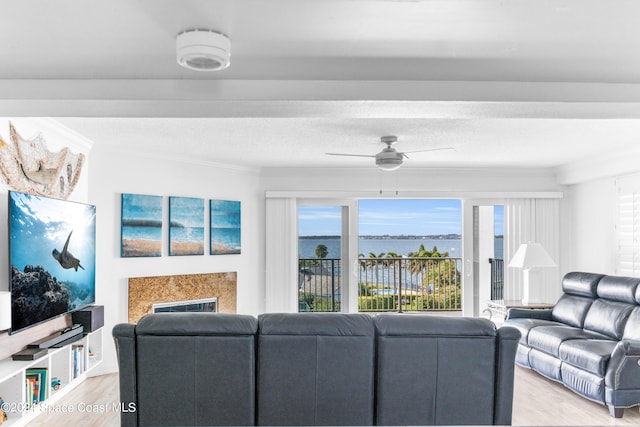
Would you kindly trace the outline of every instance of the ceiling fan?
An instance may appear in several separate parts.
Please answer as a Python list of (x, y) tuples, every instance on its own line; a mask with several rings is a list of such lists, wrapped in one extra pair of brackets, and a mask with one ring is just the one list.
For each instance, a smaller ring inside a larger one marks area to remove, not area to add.
[(359, 157), (366, 157), (375, 158), (376, 164), (379, 168), (385, 171), (392, 171), (398, 169), (403, 163), (403, 158), (409, 158), (407, 154), (422, 152), (448, 150), (452, 150), (452, 147), (446, 147), (403, 152), (397, 151), (393, 146), (398, 140), (397, 136), (381, 136), (380, 142), (387, 145), (382, 151), (374, 155), (349, 154), (341, 153), (326, 153), (327, 155)]

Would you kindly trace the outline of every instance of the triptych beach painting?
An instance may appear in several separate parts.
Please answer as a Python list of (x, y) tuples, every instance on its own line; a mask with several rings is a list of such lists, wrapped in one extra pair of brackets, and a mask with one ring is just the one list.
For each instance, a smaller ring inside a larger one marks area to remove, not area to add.
[(161, 196), (129, 194), (122, 194), (121, 221), (121, 257), (161, 257), (162, 241), (163, 200)]
[(241, 254), (241, 227), (240, 202), (234, 201), (210, 200), (210, 219), (211, 241), (210, 254)]
[(174, 197), (169, 197), (169, 256), (184, 255), (204, 255), (204, 199), (198, 198)]
[[(162, 255), (163, 225), (163, 196), (130, 194), (122, 193), (121, 225), (121, 257), (157, 257)], [(203, 255), (205, 244), (205, 202), (203, 198), (173, 197), (169, 198), (169, 224), (168, 237), (169, 245), (168, 252), (169, 256), (194, 255)], [(210, 255), (241, 254), (241, 234), (240, 201), (209, 200), (210, 234)]]

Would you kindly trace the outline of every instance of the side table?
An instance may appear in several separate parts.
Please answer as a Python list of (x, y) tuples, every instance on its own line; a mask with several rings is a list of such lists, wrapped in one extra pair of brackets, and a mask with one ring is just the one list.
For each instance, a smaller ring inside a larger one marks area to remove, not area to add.
[(520, 300), (489, 300), (487, 303), (487, 307), (484, 311), (489, 311), (489, 319), (492, 320), (494, 316), (499, 316), (502, 322), (506, 317), (508, 309), (513, 308), (540, 309), (548, 309), (553, 308), (554, 304), (546, 303), (531, 303), (525, 304)]

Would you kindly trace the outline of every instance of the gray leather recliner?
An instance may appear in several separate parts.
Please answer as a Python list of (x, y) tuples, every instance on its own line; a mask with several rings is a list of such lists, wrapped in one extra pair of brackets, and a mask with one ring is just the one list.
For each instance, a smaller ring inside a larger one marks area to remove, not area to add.
[(118, 324), (113, 329), (120, 370), (120, 396), (123, 407), (128, 408), (130, 403), (134, 404), (135, 410), (121, 413), (121, 426), (229, 425), (255, 425), (255, 380), (257, 320), (252, 316), (230, 314), (190, 313), (162, 313), (145, 316), (136, 324)]
[(485, 319), (446, 317), (418, 314), (403, 315), (381, 314), (375, 318), (377, 337), (377, 393), (376, 412), (378, 425), (511, 425), (512, 411), (514, 357), (520, 334), (513, 328), (504, 328), (497, 331), (493, 323)]
[(373, 316), (365, 314), (324, 313), (263, 314), (258, 317), (216, 313), (162, 313), (144, 316), (137, 325), (121, 324), (113, 328), (120, 369), (120, 398), (125, 408), (134, 404), (136, 411), (121, 413), (122, 426), (179, 425), (360, 425), (510, 424), (513, 395), (514, 355), (520, 333), (513, 328), (497, 329), (487, 319), (410, 314), (384, 314)]
[(259, 352), (257, 385), (258, 395), (258, 425), (372, 425), (374, 417), (374, 404), (375, 334), (372, 316), (364, 314), (314, 313), (295, 313), (291, 314), (264, 314), (259, 316)]
[(523, 309), (510, 309), (504, 325), (518, 329), (521, 333), (515, 362), (562, 384), (582, 396), (594, 401), (607, 405), (612, 416), (621, 418), (624, 408), (640, 405), (640, 293), (640, 278), (633, 277), (613, 276), (583, 272), (572, 272), (565, 275), (562, 282), (563, 294), (552, 309), (539, 310)]

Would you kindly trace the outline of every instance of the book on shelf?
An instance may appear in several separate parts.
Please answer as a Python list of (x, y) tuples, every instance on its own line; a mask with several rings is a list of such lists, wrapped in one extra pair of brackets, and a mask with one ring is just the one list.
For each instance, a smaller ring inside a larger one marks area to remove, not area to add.
[(73, 361), (73, 379), (85, 372), (85, 354), (84, 345), (80, 344), (80, 345), (72, 345)]
[(38, 396), (39, 402), (45, 401), (49, 395), (49, 377), (47, 368), (30, 368), (26, 370), (26, 375), (37, 375), (39, 379), (38, 381), (39, 385), (39, 389)]
[(29, 374), (31, 375), (26, 375), (27, 401), (29, 407), (31, 407), (39, 402), (39, 389), (40, 385), (39, 380), (39, 375)]
[(25, 399), (29, 406), (30, 407), (46, 400), (48, 396), (48, 369), (44, 368), (28, 368), (25, 373), (25, 386), (26, 394)]

